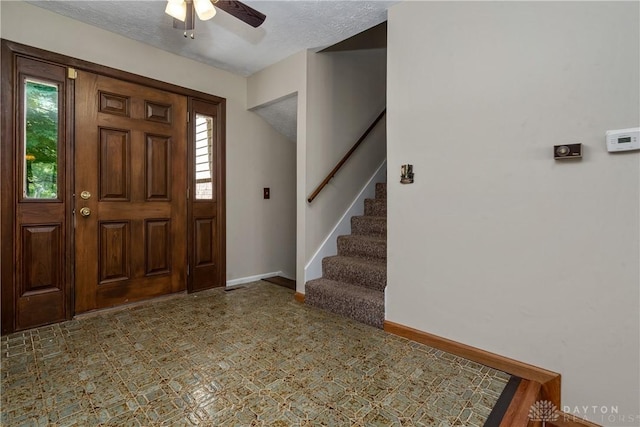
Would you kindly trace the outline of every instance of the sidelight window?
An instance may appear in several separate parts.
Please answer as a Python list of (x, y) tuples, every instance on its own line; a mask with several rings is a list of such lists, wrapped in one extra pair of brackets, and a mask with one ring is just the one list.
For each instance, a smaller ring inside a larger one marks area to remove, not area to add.
[(58, 168), (59, 132), (59, 90), (58, 85), (30, 79), (24, 79), (24, 129), (23, 197), (30, 199), (58, 199)]
[(213, 200), (213, 162), (214, 158), (213, 147), (213, 140), (214, 122), (213, 117), (196, 113), (195, 150), (195, 199), (200, 200)]

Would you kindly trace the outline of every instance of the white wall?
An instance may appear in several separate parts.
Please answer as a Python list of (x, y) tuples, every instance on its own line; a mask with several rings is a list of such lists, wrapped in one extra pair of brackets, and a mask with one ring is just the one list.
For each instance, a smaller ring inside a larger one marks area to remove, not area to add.
[[(367, 50), (318, 54), (308, 52), (307, 109), (306, 199), (370, 125), (386, 105), (386, 49)], [(372, 132), (338, 173), (312, 203), (306, 206), (306, 261), (311, 258), (365, 184), (385, 158), (386, 142), (386, 129), (384, 119)]]
[[(639, 2), (404, 2), (390, 9), (388, 25), (388, 161), (389, 179), (387, 320), (406, 325), (562, 373), (563, 405), (618, 406), (620, 418), (610, 420), (591, 413), (582, 414), (605, 425), (637, 425), (639, 413), (640, 152), (612, 155), (605, 152), (604, 131), (639, 126)], [(584, 158), (580, 161), (553, 161), (552, 145), (583, 142)], [(415, 185), (398, 184), (400, 164), (414, 164)]]
[(297, 92), (301, 92), (305, 90), (306, 83), (307, 55), (306, 51), (301, 51), (248, 77), (247, 90), (247, 108), (251, 109), (271, 102)]
[[(279, 199), (288, 171), (295, 166), (295, 155), (291, 148), (291, 143), (255, 114), (246, 110), (246, 78), (181, 57), (18, 1), (2, 1), (0, 34), (2, 38), (153, 78), (170, 83), (227, 98), (227, 137), (226, 141), (227, 169), (227, 280), (235, 279), (265, 273), (292, 269), (293, 249), (278, 233), (280, 223), (291, 217), (293, 210), (285, 201)], [(262, 200), (262, 187), (272, 186), (272, 200)]]
[(247, 101), (248, 108), (253, 108), (282, 98), (293, 93), (297, 93), (298, 104), (296, 121), (297, 129), (295, 172), (296, 189), (295, 194), (295, 245), (291, 248), (296, 250), (295, 259), (295, 278), (298, 287), (305, 282), (304, 267), (306, 260), (304, 251), (305, 243), (305, 206), (303, 202), (306, 189), (304, 184), (306, 158), (306, 141), (307, 103), (306, 99), (307, 61), (307, 53), (302, 51), (264, 69), (254, 74), (248, 78)]
[(385, 158), (385, 146), (386, 138), (384, 121), (374, 130), (349, 161), (310, 206), (307, 202), (308, 196), (343, 156), (386, 105), (386, 49), (320, 54), (309, 51), (296, 54), (249, 77), (248, 84), (248, 105), (252, 108), (275, 100), (294, 92), (298, 93), (297, 142), (297, 234), (296, 247), (297, 291), (304, 293), (305, 282), (311, 278), (305, 276), (305, 266), (340, 219), (356, 196)]

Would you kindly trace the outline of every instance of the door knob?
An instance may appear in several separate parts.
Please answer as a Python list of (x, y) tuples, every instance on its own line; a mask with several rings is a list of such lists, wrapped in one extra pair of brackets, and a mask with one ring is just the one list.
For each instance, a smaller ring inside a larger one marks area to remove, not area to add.
[(91, 195), (91, 193), (90, 192), (85, 190), (81, 192), (80, 197), (85, 200), (86, 200), (90, 199)]
[(87, 207), (84, 207), (80, 209), (80, 213), (83, 217), (87, 217), (90, 216), (91, 213), (91, 209)]

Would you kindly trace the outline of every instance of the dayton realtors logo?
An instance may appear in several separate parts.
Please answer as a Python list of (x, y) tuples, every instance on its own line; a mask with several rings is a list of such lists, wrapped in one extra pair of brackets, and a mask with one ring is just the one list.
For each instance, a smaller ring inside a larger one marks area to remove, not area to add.
[(531, 421), (535, 421), (542, 422), (542, 427), (545, 427), (546, 422), (550, 422), (557, 421), (559, 417), (559, 414), (556, 406), (550, 401), (543, 400), (541, 401), (536, 401), (530, 408), (528, 417)]
[(612, 406), (592, 405), (584, 405), (580, 406), (563, 406), (563, 411), (562, 418), (566, 421), (574, 421), (583, 420), (592, 421), (601, 424), (620, 426), (640, 426), (640, 414), (634, 415), (625, 413), (621, 413), (617, 405)]

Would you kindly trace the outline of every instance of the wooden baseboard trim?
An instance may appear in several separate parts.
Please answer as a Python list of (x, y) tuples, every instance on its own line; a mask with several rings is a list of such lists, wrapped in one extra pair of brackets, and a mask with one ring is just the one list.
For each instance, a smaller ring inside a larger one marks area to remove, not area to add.
[[(508, 373), (522, 379), (500, 423), (500, 427), (536, 426), (536, 423), (529, 421), (528, 412), (532, 404), (539, 400), (547, 400), (552, 402), (557, 408), (561, 408), (561, 375), (557, 373), (454, 341), (389, 321), (384, 321), (384, 327), (385, 331), (476, 362)], [(545, 424), (549, 427), (602, 427), (597, 424), (582, 419), (570, 414), (559, 411), (559, 417), (557, 421), (549, 421)]]
[(304, 303), (305, 301), (305, 294), (304, 294), (297, 292), (296, 292), (294, 296), (295, 300), (300, 303)]
[(538, 399), (541, 389), (540, 383), (534, 381), (523, 379), (520, 383), (506, 412), (499, 425), (501, 427), (527, 427), (530, 421), (529, 416), (529, 411), (531, 407)]
[(485, 427), (496, 427), (500, 425), (513, 401), (519, 386), (522, 381), (526, 381), (521, 378), (516, 376), (511, 376), (511, 377), (503, 390), (484, 424)]
[[(493, 423), (488, 422), (496, 409), (495, 407), (485, 425), (485, 427), (493, 426), (506, 427), (542, 427), (542, 422), (538, 421), (532, 421), (529, 416), (531, 407), (538, 401), (543, 400), (539, 397), (542, 388), (540, 383), (522, 379), (509, 404), (509, 405), (499, 423), (494, 421)], [(555, 421), (546, 421), (545, 425), (548, 427), (602, 427), (602, 426), (561, 411), (555, 411), (559, 418)], [(503, 396), (501, 394), (498, 404)]]
[(384, 327), (385, 331), (438, 349), (508, 373), (539, 384), (540, 388), (539, 399), (552, 401), (559, 409), (561, 398), (561, 376), (557, 373), (483, 350), (415, 329), (389, 321), (384, 321)]

